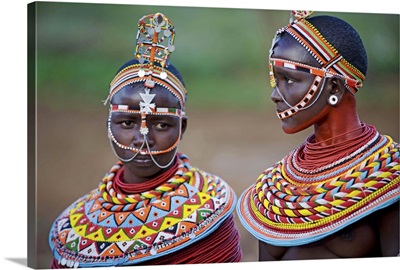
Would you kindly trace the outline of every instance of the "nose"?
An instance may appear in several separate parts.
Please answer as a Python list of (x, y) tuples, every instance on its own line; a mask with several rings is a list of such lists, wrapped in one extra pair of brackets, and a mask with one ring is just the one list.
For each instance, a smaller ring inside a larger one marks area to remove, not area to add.
[(135, 129), (134, 135), (132, 143), (135, 148), (140, 148), (143, 144), (145, 149), (146, 145), (146, 140), (149, 147), (151, 147), (154, 145), (154, 141), (152, 138), (151, 132), (149, 128), (148, 132), (144, 135), (140, 130), (141, 129)]
[(282, 101), (281, 97), (278, 92), (276, 88), (277, 87), (274, 87), (270, 97), (271, 99), (274, 103), (278, 103), (278, 102)]
[(145, 140), (144, 137), (145, 139), (144, 135), (141, 134), (139, 130), (135, 130), (133, 139), (132, 143), (135, 148), (140, 148), (143, 144)]

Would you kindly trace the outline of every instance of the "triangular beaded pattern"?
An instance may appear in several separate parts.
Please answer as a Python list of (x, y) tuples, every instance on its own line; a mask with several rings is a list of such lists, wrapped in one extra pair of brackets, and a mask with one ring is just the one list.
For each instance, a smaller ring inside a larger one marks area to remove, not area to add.
[(60, 215), (53, 224), (50, 234), (50, 243), (54, 256), (61, 264), (80, 267), (130, 265), (137, 264), (176, 251), (201, 239), (215, 230), (232, 213), (236, 200), (234, 192), (222, 179), (190, 166), (185, 155), (179, 154), (180, 165), (177, 174), (163, 184), (153, 190), (139, 194), (127, 195), (119, 194), (112, 190), (110, 182), (113, 181), (113, 176), (120, 169), (120, 164), (115, 165), (101, 182), (99, 188), (86, 195), (75, 202)]

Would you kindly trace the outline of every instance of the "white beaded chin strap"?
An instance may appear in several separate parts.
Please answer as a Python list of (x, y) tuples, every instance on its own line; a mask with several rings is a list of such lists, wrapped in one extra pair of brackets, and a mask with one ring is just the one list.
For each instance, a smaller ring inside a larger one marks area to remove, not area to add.
[[(144, 93), (140, 93), (142, 100), (139, 104), (140, 110), (124, 105), (110, 104), (110, 109), (108, 121), (108, 132), (112, 149), (117, 158), (124, 162), (131, 162), (138, 154), (149, 155), (155, 164), (161, 168), (167, 168), (172, 164), (175, 158), (182, 133), (182, 119), (185, 115), (183, 110), (175, 108), (159, 108), (152, 102), (156, 94), (151, 94), (150, 91), (156, 84), (161, 86), (174, 95), (177, 99), (181, 107), (184, 108), (186, 90), (180, 81), (168, 70), (163, 72), (168, 75), (164, 79), (160, 80), (160, 70), (156, 68), (154, 73), (150, 72), (145, 81), (143, 78), (146, 74), (141, 72), (143, 66), (132, 65), (124, 69), (116, 76), (110, 89), (110, 93), (108, 100), (112, 101), (112, 97), (124, 87), (131, 84), (144, 82)], [(174, 144), (167, 149), (161, 150), (151, 150), (148, 141), (148, 136), (149, 130), (146, 119), (147, 115), (165, 115), (179, 117), (179, 134)], [(111, 130), (111, 119), (112, 113), (117, 111), (122, 112), (141, 114), (141, 123), (140, 132), (143, 137), (143, 143), (140, 148), (136, 148), (122, 144), (118, 142)], [(175, 151), (174, 155), (166, 165), (160, 165), (153, 156), (170, 152), (173, 150)], [(116, 152), (113, 143), (122, 149), (136, 153), (131, 158), (127, 159), (121, 158)], [(142, 149), (146, 146), (145, 150)]]
[[(109, 94), (105, 102), (112, 101), (112, 97), (125, 86), (136, 83), (144, 83), (144, 93), (140, 93), (142, 100), (139, 104), (140, 110), (129, 108), (129, 106), (110, 104), (110, 109), (108, 121), (108, 132), (111, 146), (115, 155), (123, 162), (131, 162), (138, 154), (149, 155), (155, 164), (161, 168), (165, 168), (171, 165), (175, 158), (182, 133), (182, 118), (184, 115), (184, 108), (186, 96), (186, 90), (182, 82), (171, 72), (165, 69), (168, 65), (170, 55), (175, 49), (174, 43), (175, 31), (174, 26), (170, 20), (162, 13), (156, 13), (144, 16), (138, 21), (138, 30), (136, 38), (135, 57), (139, 63), (129, 65), (118, 72), (110, 84)], [(161, 150), (151, 150), (148, 141), (149, 128), (147, 126), (146, 116), (150, 114), (175, 116), (179, 117), (179, 134), (174, 144), (167, 149)], [(111, 114), (116, 111), (141, 114), (141, 123), (140, 132), (143, 137), (143, 142), (141, 146), (137, 148), (121, 144), (115, 137), (111, 129)], [(149, 93), (157, 84), (171, 93), (177, 98), (182, 110), (174, 108), (157, 108), (155, 103), (152, 102), (156, 94)], [(158, 155), (174, 151), (175, 151), (173, 158), (165, 165), (161, 165), (155, 160), (154, 155)], [(114, 148), (114, 144), (126, 151), (130, 151), (135, 153), (131, 158), (125, 159), (119, 157)]]

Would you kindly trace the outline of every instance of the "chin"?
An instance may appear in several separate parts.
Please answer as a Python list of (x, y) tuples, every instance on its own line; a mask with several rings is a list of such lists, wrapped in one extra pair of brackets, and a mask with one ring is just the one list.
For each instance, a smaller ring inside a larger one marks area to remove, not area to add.
[(294, 134), (299, 132), (307, 128), (307, 127), (300, 125), (291, 121), (293, 119), (288, 118), (287, 119), (283, 119), (281, 125), (283, 131), (287, 134)]
[(295, 130), (282, 127), (283, 132), (287, 134), (294, 134), (298, 132), (298, 131)]

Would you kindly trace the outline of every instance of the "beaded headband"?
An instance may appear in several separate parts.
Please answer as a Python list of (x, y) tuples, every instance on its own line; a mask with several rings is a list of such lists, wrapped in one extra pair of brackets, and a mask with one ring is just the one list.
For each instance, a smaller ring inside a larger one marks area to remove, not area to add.
[[(153, 155), (157, 155), (176, 150), (180, 140), (181, 130), (174, 144), (167, 149), (161, 150), (150, 150), (147, 138), (149, 131), (146, 119), (146, 115), (162, 115), (179, 117), (180, 121), (185, 114), (184, 110), (187, 92), (183, 84), (171, 71), (167, 70), (170, 60), (170, 55), (175, 49), (174, 43), (175, 35), (174, 25), (163, 13), (156, 13), (144, 16), (138, 21), (138, 30), (136, 38), (135, 57), (139, 63), (132, 64), (124, 68), (118, 72), (110, 84), (109, 94), (105, 103), (110, 100), (110, 110), (108, 122), (108, 131), (110, 139), (117, 146), (125, 150), (130, 150), (136, 154), (131, 158), (126, 160), (119, 157), (119, 159), (125, 162), (131, 161), (139, 154), (150, 155), (155, 163), (161, 168), (169, 166), (173, 162), (174, 158), (165, 166), (160, 165), (154, 160)], [(116, 112), (121, 112), (137, 114), (141, 114), (141, 123), (140, 132), (144, 138), (142, 146), (137, 148), (121, 144), (115, 137), (111, 128), (111, 115)], [(142, 100), (137, 108), (122, 104), (112, 104), (111, 101), (113, 96), (124, 87), (136, 83), (144, 83), (144, 93), (140, 93)], [(157, 107), (152, 101), (156, 95), (149, 92), (157, 85), (162, 86), (177, 98), (181, 108), (163, 108)]]
[[(178, 78), (173, 74), (167, 70), (164, 71), (157, 66), (152, 66), (151, 70), (149, 65), (139, 64), (133, 64), (121, 70), (114, 78), (110, 84), (109, 98), (107, 99), (109, 100), (120, 90), (127, 85), (136, 83), (143, 82), (145, 86), (145, 92), (146, 90), (150, 91), (155, 85), (159, 85), (163, 87), (173, 94), (178, 100), (180, 104), (182, 109), (184, 108), (187, 93), (184, 86)], [(165, 79), (163, 73), (167, 74), (167, 77)], [(151, 88), (148, 84), (152, 84)]]
[[(334, 60), (340, 58), (337, 62), (328, 69), (323, 70), (333, 75), (338, 75), (346, 79), (346, 88), (355, 94), (362, 86), (362, 83), (365, 79), (365, 75), (343, 58), (339, 53), (322, 35), (311, 23), (306, 20), (314, 11), (291, 11), (291, 23), (277, 31), (272, 43), (269, 56), (271, 57), (275, 43), (279, 40), (279, 36), (284, 32), (288, 32), (293, 37), (324, 67)], [(274, 87), (275, 83), (273, 77), (273, 70), (270, 69), (271, 86)], [(297, 64), (301, 65), (303, 64), (299, 63)]]
[(165, 69), (169, 65), (170, 59), (170, 55), (175, 49), (174, 43), (175, 35), (175, 31), (174, 26), (170, 20), (162, 13), (157, 13), (144, 16), (138, 21), (138, 30), (136, 38), (135, 57), (139, 63), (128, 66), (118, 72), (110, 84), (109, 95), (105, 103), (122, 88), (127, 85), (139, 82), (143, 82), (147, 93), (157, 84), (162, 86), (168, 90), (178, 98), (182, 109), (184, 108), (187, 92), (184, 86), (178, 78), (171, 72)]
[[(281, 96), (282, 96), (277, 87), (273, 70), (273, 66), (279, 66), (305, 72), (316, 75), (316, 78), (305, 97), (297, 104), (293, 106), (288, 103), (284, 100), (290, 108), (283, 112), (277, 112), (278, 118), (283, 119), (289, 117), (299, 111), (312, 106), (309, 103), (314, 95), (318, 87), (320, 82), (324, 83), (326, 77), (338, 76), (344, 79), (346, 88), (355, 95), (361, 87), (365, 77), (360, 71), (344, 59), (338, 52), (321, 34), (311, 23), (306, 20), (314, 11), (291, 11), (290, 24), (278, 30), (274, 36), (269, 54), (269, 75), (271, 87), (276, 88)], [(279, 41), (280, 37), (283, 32), (287, 32), (294, 38), (320, 63), (322, 67), (315, 67), (284, 59), (278, 59), (272, 57), (274, 46)]]

